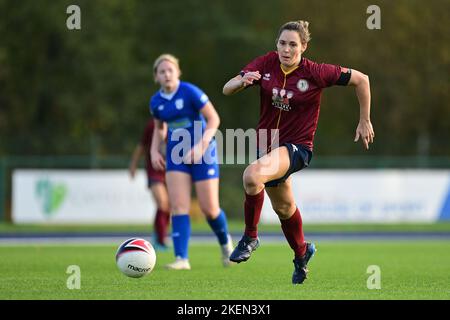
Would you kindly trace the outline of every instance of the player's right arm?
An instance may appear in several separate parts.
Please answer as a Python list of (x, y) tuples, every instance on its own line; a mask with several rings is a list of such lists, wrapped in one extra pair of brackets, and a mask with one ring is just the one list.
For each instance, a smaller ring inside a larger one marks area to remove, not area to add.
[(165, 169), (165, 160), (158, 147), (165, 139), (167, 132), (167, 127), (166, 123), (162, 121), (155, 118), (154, 121), (154, 127), (151, 147), (150, 152), (152, 165), (155, 170), (162, 171)]
[(240, 91), (246, 87), (253, 84), (254, 81), (258, 81), (261, 77), (261, 75), (258, 70), (253, 72), (247, 72), (242, 75), (240, 74), (235, 77), (231, 79), (224, 85), (223, 90), (223, 94), (226, 95), (231, 95)]

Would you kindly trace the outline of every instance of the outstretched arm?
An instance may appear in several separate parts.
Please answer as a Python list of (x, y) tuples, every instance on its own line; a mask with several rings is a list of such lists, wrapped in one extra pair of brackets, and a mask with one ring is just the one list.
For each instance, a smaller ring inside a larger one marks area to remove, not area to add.
[(369, 149), (369, 143), (373, 143), (374, 136), (375, 136), (373, 128), (370, 119), (370, 102), (371, 98), (370, 89), (369, 77), (361, 72), (356, 70), (352, 69), (350, 79), (348, 85), (354, 86), (355, 88), (360, 107), (360, 117), (358, 125), (356, 130), (355, 137), (354, 141), (357, 142), (361, 136), (362, 142), (366, 150)]

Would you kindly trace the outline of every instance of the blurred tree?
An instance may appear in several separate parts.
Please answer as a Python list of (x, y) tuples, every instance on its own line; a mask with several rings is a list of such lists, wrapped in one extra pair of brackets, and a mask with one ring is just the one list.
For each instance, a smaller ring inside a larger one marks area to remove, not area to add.
[[(303, 0), (263, 1), (217, 1), (183, 0), (161, 1), (115, 0), (77, 1), (82, 13), (81, 30), (69, 31), (66, 26), (66, 9), (73, 1), (29, 0), (22, 1), (0, 0), (0, 155), (63, 154), (89, 154), (93, 155), (130, 154), (148, 115), (148, 100), (157, 88), (153, 81), (152, 62), (160, 53), (170, 52), (180, 57), (183, 79), (196, 83), (207, 92), (222, 117), (221, 129), (255, 127), (258, 117), (258, 91), (253, 89), (232, 97), (224, 97), (221, 92), (224, 83), (253, 58), (275, 48), (275, 39), (279, 26), (289, 20), (304, 19), (309, 20), (312, 38), (305, 56), (315, 61), (339, 64), (360, 70), (370, 75), (372, 91), (372, 117), (376, 132), (376, 142), (371, 149), (371, 155), (403, 155), (450, 156), (448, 137), (450, 132), (449, 79), (450, 66), (448, 20), (450, 2), (435, 0), (424, 3), (416, 0), (378, 1), (381, 11), (381, 30), (366, 29), (367, 7), (373, 2), (368, 0), (326, 1), (314, 2)], [(358, 118), (358, 104), (353, 89), (335, 87), (324, 91), (315, 152), (324, 155), (359, 155), (364, 153), (360, 145), (354, 146), (353, 137)]]

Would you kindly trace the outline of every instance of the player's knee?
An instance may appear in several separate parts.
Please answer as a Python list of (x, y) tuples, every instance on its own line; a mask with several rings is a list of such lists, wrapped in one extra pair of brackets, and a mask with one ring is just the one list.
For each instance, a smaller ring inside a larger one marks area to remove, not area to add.
[(169, 201), (167, 200), (163, 200), (158, 203), (158, 208), (163, 211), (169, 211), (170, 209)]
[(185, 213), (189, 212), (189, 205), (183, 203), (175, 202), (176, 203), (171, 203), (170, 207), (170, 211), (173, 213)]
[(166, 197), (159, 195), (154, 194), (154, 198), (157, 206), (159, 210), (167, 211), (170, 209), (170, 205), (167, 197)]
[(202, 205), (201, 203), (200, 208), (201, 210), (207, 219), (214, 219), (217, 217), (220, 210), (219, 210), (218, 206), (216, 206), (212, 204), (206, 204)]
[(254, 166), (248, 166), (244, 172), (243, 177), (243, 181), (244, 187), (246, 190), (260, 187), (263, 183), (261, 179), (258, 171), (256, 167)]
[(296, 207), (295, 203), (287, 202), (280, 202), (282, 203), (272, 204), (273, 209), (279, 217), (281, 219), (286, 219), (290, 217), (294, 211), (295, 211)]

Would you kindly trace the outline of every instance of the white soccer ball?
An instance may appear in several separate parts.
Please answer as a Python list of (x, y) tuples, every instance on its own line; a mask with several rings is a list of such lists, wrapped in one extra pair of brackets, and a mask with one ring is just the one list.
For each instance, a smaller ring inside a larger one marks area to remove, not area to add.
[(135, 278), (139, 278), (144, 276), (152, 271), (156, 263), (156, 254), (152, 245), (147, 241), (140, 238), (132, 238), (123, 242), (119, 247), (116, 254), (116, 263), (120, 271), (127, 276)]

